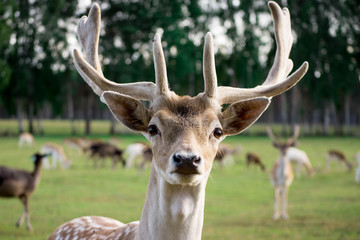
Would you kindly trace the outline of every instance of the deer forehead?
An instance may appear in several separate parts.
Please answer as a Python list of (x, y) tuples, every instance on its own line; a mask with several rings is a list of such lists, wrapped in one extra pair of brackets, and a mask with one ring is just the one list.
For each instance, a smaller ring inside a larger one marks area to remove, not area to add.
[(220, 125), (220, 120), (219, 116), (221, 115), (220, 111), (216, 111), (219, 108), (210, 106), (209, 102), (203, 101), (202, 99), (196, 98), (183, 97), (178, 100), (174, 101), (174, 100), (164, 102), (160, 107), (152, 108), (153, 116), (150, 122), (157, 125), (161, 128), (166, 129), (167, 132), (171, 131), (174, 132), (174, 131), (178, 133), (188, 131), (193, 131), (197, 133), (195, 134), (202, 135), (208, 133), (208, 129), (214, 127), (213, 125)]

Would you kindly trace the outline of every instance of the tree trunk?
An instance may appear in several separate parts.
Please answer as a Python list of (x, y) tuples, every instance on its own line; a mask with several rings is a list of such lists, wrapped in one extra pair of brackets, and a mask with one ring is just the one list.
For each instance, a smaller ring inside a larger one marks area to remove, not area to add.
[(24, 132), (24, 124), (23, 117), (24, 119), (23, 112), (23, 106), (21, 100), (19, 100), (17, 101), (16, 102), (17, 117), (18, 121), (18, 130), (20, 134)]
[(290, 108), (291, 120), (291, 125), (293, 130), (295, 126), (299, 121), (298, 118), (298, 106), (301, 99), (300, 100), (300, 96), (298, 93), (298, 88), (295, 86), (290, 93), (291, 95), (291, 104)]
[(344, 105), (345, 111), (345, 132), (346, 134), (350, 134), (351, 120), (351, 97), (350, 95), (346, 95), (345, 98), (345, 107)]
[(329, 132), (330, 118), (331, 120), (330, 116), (330, 112), (329, 105), (327, 104), (325, 104), (324, 112), (323, 125), (323, 134), (327, 136), (329, 135)]
[(91, 124), (93, 101), (92, 95), (89, 94), (86, 99), (86, 106), (85, 111), (86, 109), (85, 116), (85, 133), (86, 135), (90, 135), (91, 133)]
[(33, 123), (34, 118), (33, 114), (34, 106), (32, 101), (30, 100), (28, 103), (28, 124), (29, 122), (28, 128), (28, 132), (32, 134), (34, 133), (34, 127)]
[(74, 118), (74, 103), (72, 95), (71, 87), (69, 85), (67, 93), (67, 116), (70, 122), (71, 135), (76, 135), (76, 130)]
[(287, 95), (288, 94), (284, 93), (280, 95), (281, 105), (281, 117), (282, 131), (282, 135), (285, 136), (287, 132), (287, 125), (288, 121), (287, 112)]

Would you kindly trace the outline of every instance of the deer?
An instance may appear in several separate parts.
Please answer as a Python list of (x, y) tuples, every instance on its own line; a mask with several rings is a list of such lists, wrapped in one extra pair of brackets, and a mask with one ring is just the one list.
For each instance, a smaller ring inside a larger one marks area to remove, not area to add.
[(90, 158), (93, 159), (94, 163), (94, 167), (97, 168), (97, 161), (98, 159), (102, 160), (102, 164), (104, 167), (105, 163), (105, 159), (108, 157), (112, 158), (112, 168), (115, 169), (117, 165), (117, 162), (120, 161), (124, 167), (126, 165), (125, 160), (122, 155), (123, 155), (123, 151), (119, 149), (115, 146), (109, 143), (103, 142), (97, 142), (99, 143), (94, 143), (89, 147), (90, 153)]
[(306, 170), (309, 177), (311, 177), (314, 173), (315, 172), (313, 167), (310, 161), (308, 156), (305, 151), (299, 149), (294, 147), (290, 147), (287, 151), (287, 154), (290, 161), (297, 164), (296, 171), (296, 177), (300, 179), (302, 167), (304, 166)]
[(41, 153), (45, 153), (50, 154), (50, 155), (52, 159), (52, 166), (50, 166), (50, 162), (47, 156), (43, 161), (43, 165), (45, 169), (56, 169), (58, 163), (63, 169), (70, 168), (71, 162), (67, 157), (62, 146), (59, 145), (51, 142), (46, 142), (48, 143), (43, 144), (40, 150)]
[(261, 160), (261, 159), (257, 154), (252, 152), (248, 152), (246, 155), (246, 159), (247, 167), (249, 167), (251, 163), (252, 164), (260, 166), (261, 170), (264, 171), (266, 170), (266, 168), (262, 161)]
[[(285, 141), (282, 141), (274, 135), (270, 127), (267, 127), (267, 133), (269, 137), (272, 141), (274, 147), (280, 150), (280, 156), (274, 164), (270, 174), (270, 179), (272, 184), (274, 188), (274, 212), (273, 219), (278, 220), (280, 216), (285, 220), (289, 218), (287, 210), (288, 202), (288, 191), (291, 184), (293, 182), (294, 176), (288, 154), (289, 147), (294, 147), (297, 143), (297, 139), (299, 135), (299, 127), (300, 126), (296, 125), (294, 131), (293, 136)], [(280, 212), (280, 207), (281, 209), (281, 215)]]
[(81, 152), (85, 152), (84, 151), (88, 146), (88, 140), (84, 138), (66, 138), (62, 140), (63, 144), (67, 146), (72, 149), (73, 149), (78, 152), (78, 154), (79, 156)]
[(27, 146), (31, 146), (33, 145), (35, 141), (34, 142), (34, 138), (32, 134), (27, 132), (24, 132), (19, 135), (18, 147), (22, 147), (26, 144)]
[(236, 147), (236, 148), (230, 145), (226, 144), (220, 144), (217, 151), (215, 158), (215, 160), (219, 162), (219, 166), (222, 167), (226, 165), (231, 165), (234, 163), (234, 159), (233, 156), (240, 152), (241, 152), (242, 148), (240, 145)]
[(141, 157), (142, 159), (140, 165), (139, 163), (139, 168), (142, 169), (143, 169), (146, 163), (147, 162), (151, 162), (153, 156), (152, 155), (152, 150), (150, 146), (148, 144), (144, 143), (134, 143), (129, 145), (128, 145), (123, 154), (127, 156), (126, 163), (126, 168), (128, 168), (132, 167), (133, 163), (133, 161), (137, 158)]
[(360, 181), (360, 151), (358, 151), (356, 155), (357, 163), (358, 165), (356, 169), (355, 175), (355, 179), (356, 183), (359, 183)]
[(43, 158), (47, 157), (48, 154), (35, 153), (31, 158), (34, 163), (34, 169), (32, 172), (0, 166), (0, 197), (8, 197), (6, 198), (16, 197), (20, 199), (24, 206), (24, 211), (19, 219), (16, 224), (17, 227), (20, 227), (26, 218), (26, 227), (28, 231), (33, 231), (30, 221), (29, 204), (30, 197), (37, 187), (40, 181), (41, 166)]
[[(226, 136), (239, 134), (255, 122), (267, 108), (273, 96), (278, 95), (294, 86), (304, 75), (308, 68), (308, 63), (304, 62), (297, 71), (288, 76), (292, 69), (293, 64), (289, 57), (292, 42), (290, 16), (287, 8), (282, 9), (274, 2), (269, 2), (269, 7), (273, 17), (277, 48), (274, 63), (267, 78), (262, 85), (250, 89), (217, 86), (212, 33), (205, 34), (203, 61), (204, 91), (195, 96), (179, 96), (169, 88), (164, 55), (159, 34), (155, 34), (153, 41), (153, 55), (155, 70), (155, 82), (115, 83), (105, 78), (102, 72), (98, 55), (98, 47), (100, 28), (100, 8), (98, 4), (93, 4), (88, 15), (81, 18), (76, 31), (86, 58), (76, 49), (72, 52), (76, 69), (85, 81), (108, 107), (117, 120), (132, 130), (142, 133), (151, 144), (153, 156), (145, 201), (140, 220), (126, 224), (107, 217), (87, 216), (74, 219), (58, 227), (50, 236), (49, 240), (60, 239), (149, 239), (196, 240), (201, 239), (204, 217), (205, 189), (219, 144)], [(149, 106), (145, 107), (139, 100), (149, 101)], [(224, 111), (221, 106), (225, 104), (228, 106)]]
[(330, 163), (333, 161), (334, 161), (345, 164), (349, 172), (351, 172), (353, 167), (352, 165), (347, 159), (344, 153), (338, 150), (330, 150), (327, 152), (326, 161), (327, 169), (331, 168), (330, 167)]

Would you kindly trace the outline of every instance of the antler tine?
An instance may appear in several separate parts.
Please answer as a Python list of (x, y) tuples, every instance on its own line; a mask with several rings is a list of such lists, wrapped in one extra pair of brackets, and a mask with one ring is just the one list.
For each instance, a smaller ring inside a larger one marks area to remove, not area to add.
[(77, 32), (78, 38), (86, 56), (86, 61), (75, 48), (73, 54), (75, 67), (86, 82), (101, 99), (103, 101), (102, 95), (104, 91), (113, 91), (131, 96), (139, 100), (147, 100), (152, 101), (155, 91), (155, 84), (150, 82), (143, 82), (120, 84), (110, 81), (104, 78), (98, 56), (98, 46), (100, 33), (101, 11), (98, 4), (94, 3), (92, 6), (88, 16), (83, 16), (78, 23)]
[(278, 141), (277, 137), (273, 134), (272, 130), (268, 125), (266, 128), (267, 133), (269, 137), (273, 142), (277, 142)]
[(161, 37), (157, 34), (156, 34), (153, 41), (153, 51), (154, 63), (156, 79), (156, 95), (167, 95), (169, 91), (167, 76), (166, 65), (164, 55), (161, 44)]
[(289, 138), (287, 142), (290, 143), (295, 142), (299, 136), (300, 132), (300, 127), (299, 125), (295, 125), (294, 127), (293, 136), (290, 138)]
[(270, 98), (284, 92), (294, 86), (305, 74), (308, 68), (308, 63), (304, 62), (299, 69), (287, 78), (286, 77), (292, 69), (294, 63), (289, 58), (290, 51), (292, 46), (292, 40), (290, 18), (290, 14), (288, 8), (281, 9), (277, 3), (270, 1), (268, 5), (271, 11), (273, 17), (275, 36), (277, 47), (274, 63), (266, 79), (263, 84), (252, 89), (248, 89), (225, 87), (219, 87), (218, 90), (220, 98), (220, 103), (223, 104), (262, 96)]
[(209, 98), (217, 97), (217, 78), (215, 66), (215, 60), (213, 48), (213, 39), (212, 34), (209, 32), (206, 34), (204, 46), (203, 61), (203, 71), (205, 88), (204, 92), (206, 96), (211, 97)]

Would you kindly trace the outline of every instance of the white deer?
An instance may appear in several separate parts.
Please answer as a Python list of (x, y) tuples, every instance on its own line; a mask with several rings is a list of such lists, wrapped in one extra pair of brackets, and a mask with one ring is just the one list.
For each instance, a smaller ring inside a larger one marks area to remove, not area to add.
[(280, 156), (278, 160), (274, 164), (270, 176), (271, 181), (274, 187), (274, 212), (273, 219), (276, 220), (280, 217), (280, 207), (281, 209), (281, 217), (284, 219), (288, 219), (289, 217), (287, 210), (288, 202), (288, 190), (294, 178), (293, 172), (288, 154), (288, 149), (296, 145), (296, 141), (298, 137), (299, 133), (299, 126), (295, 126), (294, 133), (293, 137), (288, 139), (284, 142), (279, 139), (275, 137), (270, 127), (267, 127), (267, 131), (268, 135), (272, 141), (274, 147), (280, 149)]
[(46, 142), (48, 143), (43, 144), (40, 151), (42, 153), (51, 155), (52, 161), (52, 166), (50, 166), (50, 162), (48, 157), (44, 157), (43, 164), (44, 168), (47, 169), (56, 169), (57, 165), (61, 166), (63, 168), (69, 168), (71, 164), (66, 155), (62, 146), (56, 144), (51, 142)]
[[(238, 134), (254, 123), (268, 106), (272, 97), (289, 89), (301, 79), (308, 69), (307, 61), (294, 73), (288, 77), (293, 65), (289, 57), (292, 41), (289, 10), (280, 8), (275, 2), (269, 2), (274, 21), (277, 49), (273, 67), (263, 85), (250, 89), (226, 87), (217, 87), (212, 35), (208, 33), (205, 38), (203, 61), (203, 67), (205, 90), (195, 97), (186, 96), (182, 97), (169, 90), (164, 56), (159, 35), (155, 35), (153, 46), (156, 84), (149, 82), (118, 84), (105, 79), (101, 71), (98, 55), (98, 44), (100, 28), (100, 9), (97, 3), (93, 5), (88, 16), (81, 19), (78, 25), (78, 36), (86, 56), (86, 60), (74, 49), (74, 60), (76, 68), (84, 79), (108, 106), (117, 119), (130, 129), (139, 131), (151, 142), (153, 157), (148, 188), (140, 222), (125, 224), (109, 218), (89, 216), (77, 218), (62, 225), (53, 232), (49, 239), (117, 239), (158, 240), (162, 239), (181, 240), (194, 240), (201, 239), (204, 213), (205, 189), (219, 143), (228, 135)], [(139, 100), (150, 100), (150, 109), (145, 108)], [(222, 104), (231, 104), (225, 111), (221, 112)]]
[(300, 178), (302, 169), (303, 167), (304, 166), (307, 172), (308, 176), (312, 176), (314, 174), (314, 170), (312, 165), (310, 161), (308, 156), (305, 151), (299, 149), (294, 147), (289, 147), (287, 153), (290, 162), (297, 164), (296, 170), (296, 174), (297, 178)]
[(34, 138), (32, 134), (27, 132), (24, 132), (20, 134), (19, 137), (18, 145), (19, 147), (23, 147), (25, 143), (28, 146), (32, 146), (34, 143)]

